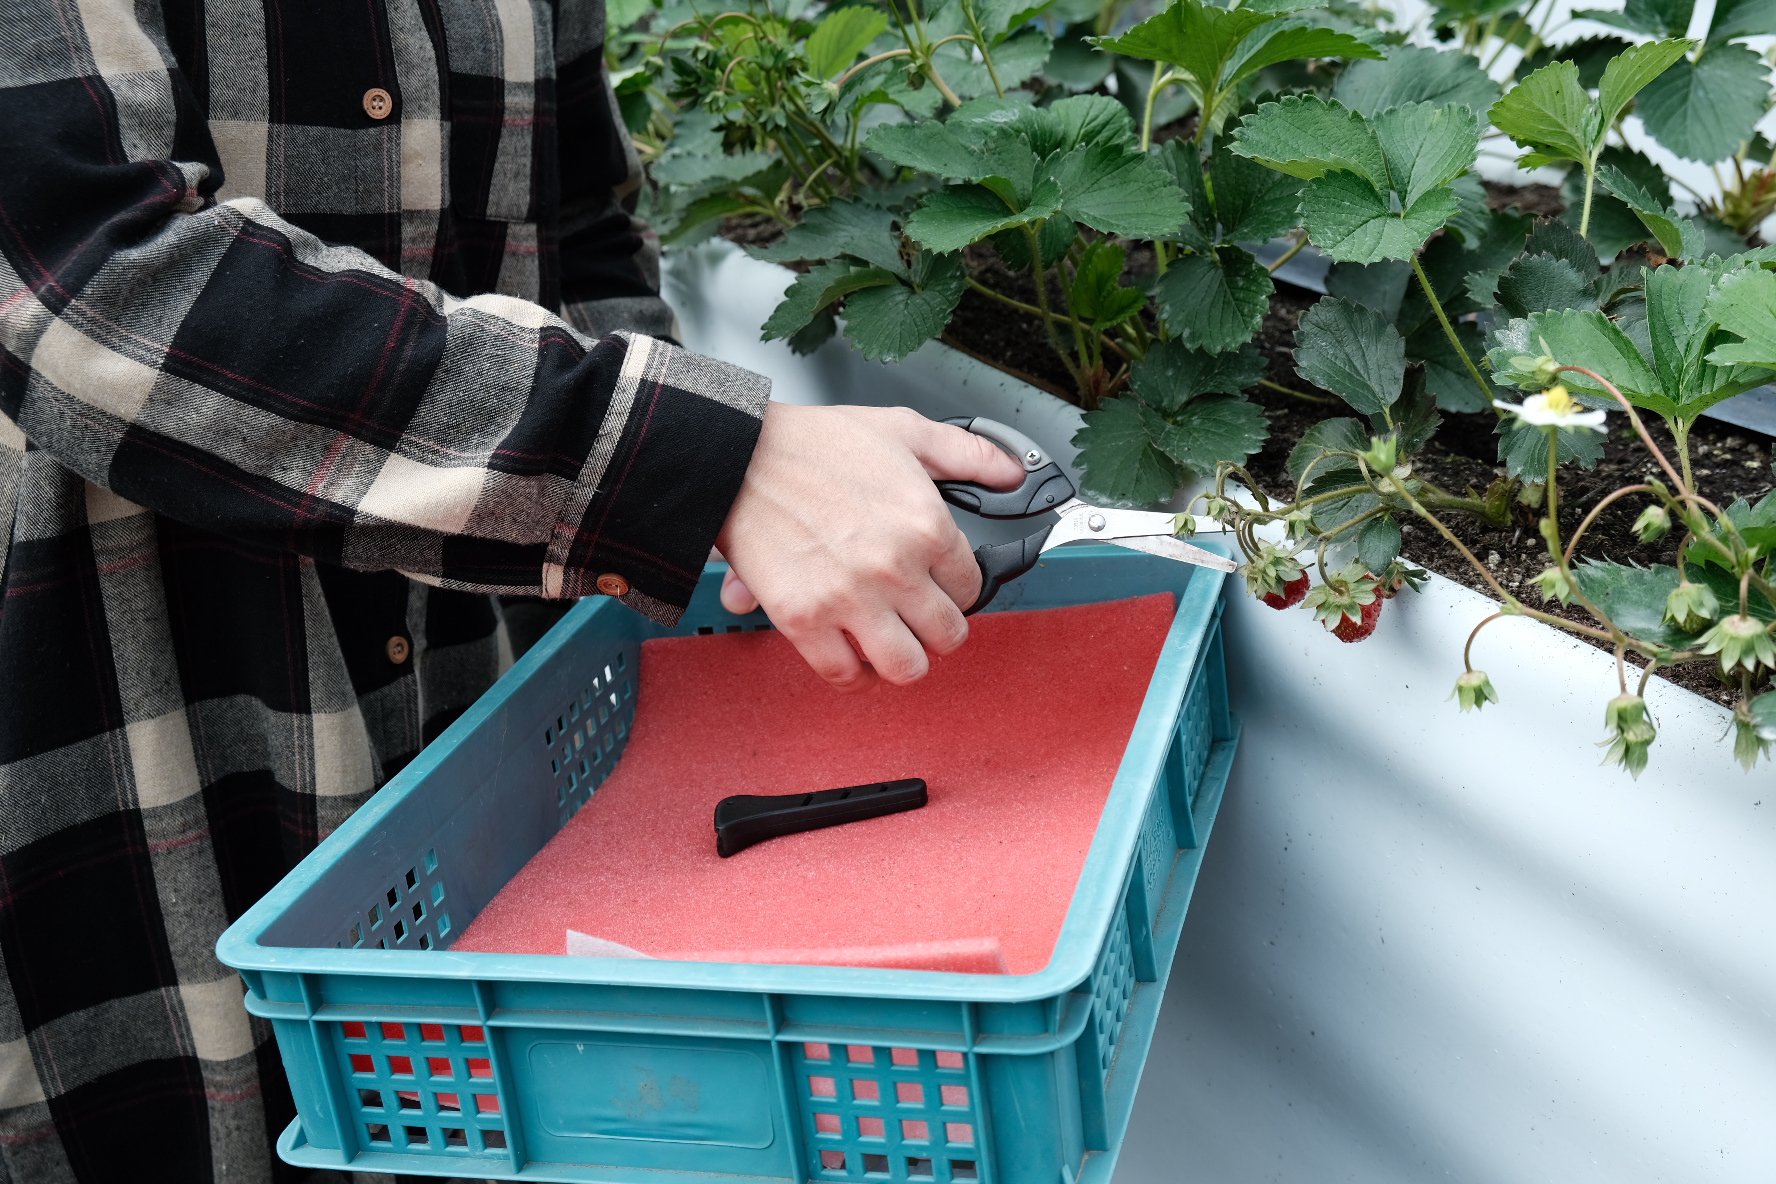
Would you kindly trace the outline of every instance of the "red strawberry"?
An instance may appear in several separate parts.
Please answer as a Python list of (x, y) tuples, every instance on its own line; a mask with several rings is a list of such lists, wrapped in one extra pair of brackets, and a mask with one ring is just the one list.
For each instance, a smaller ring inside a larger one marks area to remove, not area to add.
[(1359, 642), (1369, 637), (1374, 631), (1377, 625), (1383, 602), (1379, 596), (1370, 603), (1361, 607), (1361, 621), (1355, 624), (1347, 617), (1343, 617), (1331, 633), (1341, 641), (1347, 643)]
[(1294, 606), (1302, 601), (1310, 587), (1310, 578), (1304, 570), (1297, 578), (1285, 584), (1280, 593), (1269, 593), (1260, 597), (1261, 601), (1274, 609), (1283, 610)]

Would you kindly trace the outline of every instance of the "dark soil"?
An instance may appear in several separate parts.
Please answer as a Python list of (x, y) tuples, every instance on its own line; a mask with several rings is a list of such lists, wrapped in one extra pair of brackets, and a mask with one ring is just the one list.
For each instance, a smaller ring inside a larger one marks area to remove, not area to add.
[(1526, 213), (1552, 217), (1564, 213), (1565, 205), (1559, 187), (1542, 184), (1511, 185), (1490, 181), (1482, 181), (1487, 193), (1487, 206), (1497, 211), (1515, 207)]

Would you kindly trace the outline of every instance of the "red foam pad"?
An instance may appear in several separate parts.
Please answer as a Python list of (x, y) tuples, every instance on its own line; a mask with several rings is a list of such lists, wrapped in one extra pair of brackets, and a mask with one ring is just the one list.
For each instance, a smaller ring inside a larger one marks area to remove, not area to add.
[[(617, 768), (570, 823), (514, 877), (454, 944), (459, 951), (563, 954), (569, 929), (652, 957), (1026, 973), (1047, 965), (1173, 615), (1173, 597), (1157, 594), (1123, 601), (976, 617), (968, 643), (913, 686), (843, 696), (819, 681), (781, 634), (772, 631), (654, 640), (642, 645), (634, 729)], [(907, 777), (925, 778), (930, 802), (920, 810), (766, 841), (725, 860), (716, 854), (712, 820), (715, 804), (727, 795), (798, 793)]]

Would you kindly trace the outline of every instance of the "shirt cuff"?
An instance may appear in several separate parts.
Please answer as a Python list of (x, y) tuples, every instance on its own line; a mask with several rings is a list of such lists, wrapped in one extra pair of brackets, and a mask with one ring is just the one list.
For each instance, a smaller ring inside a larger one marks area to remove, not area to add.
[(627, 346), (610, 405), (573, 491), (554, 529), (541, 575), (547, 597), (613, 595), (659, 623), (676, 626), (695, 588), (749, 464), (769, 398), (770, 380), (743, 369), (692, 353), (654, 338), (625, 332), (614, 335)]

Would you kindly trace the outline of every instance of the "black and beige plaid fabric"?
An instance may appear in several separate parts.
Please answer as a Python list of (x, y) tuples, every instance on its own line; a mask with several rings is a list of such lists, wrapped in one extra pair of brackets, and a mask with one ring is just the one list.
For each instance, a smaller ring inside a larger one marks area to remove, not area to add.
[(293, 1110), (267, 1029), (243, 1011), (239, 981), (213, 957), (218, 933), (484, 689), (500, 665), (497, 593), (564, 598), (592, 593), (604, 574), (636, 609), (672, 621), (686, 601), (748, 463), (767, 395), (764, 380), (658, 341), (670, 322), (647, 279), (647, 250), (622, 201), (632, 169), (602, 71), (602, 8), (573, 0), (8, 0), (0, 10), (0, 842), (0, 1183), (265, 1181), (288, 1176), (269, 1148)]

